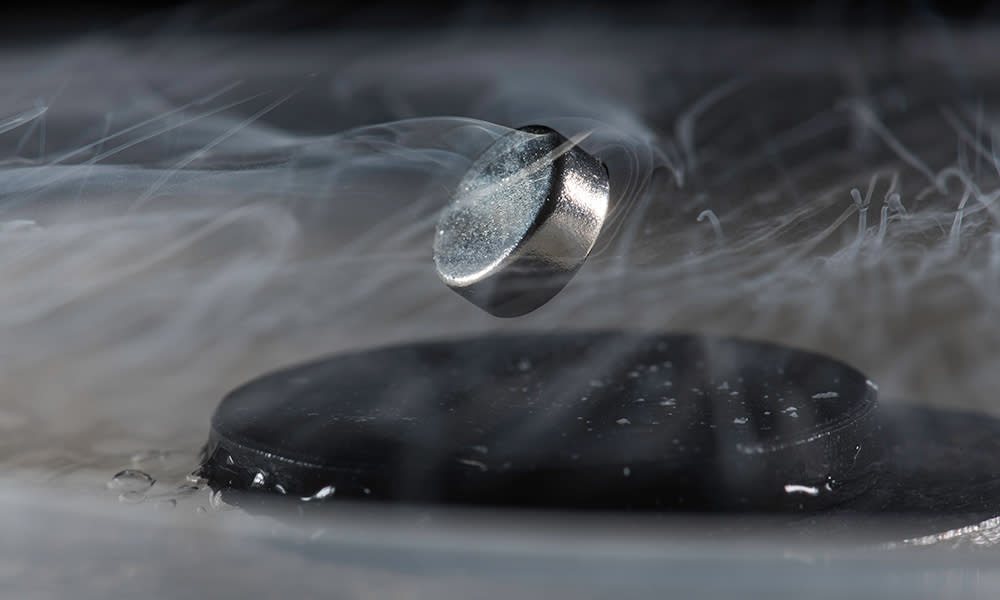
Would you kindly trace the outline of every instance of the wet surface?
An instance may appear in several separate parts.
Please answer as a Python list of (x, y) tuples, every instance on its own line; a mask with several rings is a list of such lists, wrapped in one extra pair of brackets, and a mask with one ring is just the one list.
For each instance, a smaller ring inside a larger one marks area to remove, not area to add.
[(802, 535), (865, 528), (879, 515), (895, 521), (894, 535), (921, 535), (980, 522), (999, 514), (1000, 478), (995, 458), (1000, 448), (1000, 421), (976, 415), (891, 403), (878, 407), (875, 385), (852, 367), (820, 355), (740, 339), (682, 335), (645, 336), (606, 332), (492, 337), (412, 345), (339, 356), (280, 371), (244, 385), (225, 397), (213, 418), (202, 474), (227, 501), (252, 507), (279, 497), (311, 506), (349, 500), (629, 511), (749, 512), (785, 518)]

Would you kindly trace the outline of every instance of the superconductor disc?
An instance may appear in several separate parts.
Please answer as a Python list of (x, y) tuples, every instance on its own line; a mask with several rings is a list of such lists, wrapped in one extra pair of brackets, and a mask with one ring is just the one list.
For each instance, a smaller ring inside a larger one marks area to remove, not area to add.
[(776, 345), (723, 337), (596, 332), (494, 336), (420, 343), (344, 354), (281, 370), (250, 382), (227, 395), (213, 416), (203, 469), (212, 486), (232, 496), (267, 495), (327, 502), (343, 499), (427, 503), (633, 510), (813, 510), (845, 502), (871, 488), (877, 452), (874, 441), (877, 390), (858, 370), (828, 357)]

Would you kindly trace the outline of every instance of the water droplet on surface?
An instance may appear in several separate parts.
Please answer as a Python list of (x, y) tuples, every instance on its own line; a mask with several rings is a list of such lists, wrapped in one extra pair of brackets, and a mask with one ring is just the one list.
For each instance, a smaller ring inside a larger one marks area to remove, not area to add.
[(108, 489), (119, 491), (123, 495), (130, 492), (144, 492), (154, 485), (155, 481), (150, 475), (142, 471), (135, 469), (125, 469), (115, 474), (106, 484)]
[(623, 468), (623, 476), (626, 477), (630, 477), (631, 473), (631, 468), (627, 466)]
[(733, 419), (733, 423), (735, 424), (739, 424), (740, 425), (745, 424), (749, 421), (747, 417), (738, 417)]
[(805, 494), (811, 496), (816, 496), (820, 493), (818, 488), (812, 486), (808, 486), (797, 484), (786, 484), (784, 487), (784, 491), (788, 494), (798, 493), (799, 494)]
[(320, 489), (316, 493), (311, 496), (304, 497), (300, 498), (304, 501), (322, 500), (334, 495), (336, 490), (335, 486), (329, 485)]
[(616, 422), (619, 425), (627, 425), (631, 424), (631, 423), (630, 419), (623, 417), (624, 418), (617, 419)]

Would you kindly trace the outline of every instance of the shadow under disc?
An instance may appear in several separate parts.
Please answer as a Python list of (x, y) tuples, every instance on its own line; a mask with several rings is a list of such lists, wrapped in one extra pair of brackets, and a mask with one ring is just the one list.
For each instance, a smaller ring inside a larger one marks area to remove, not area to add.
[(279, 497), (313, 510), (344, 500), (431, 504), (658, 512), (756, 513), (800, 521), (828, 515), (833, 525), (883, 516), (903, 517), (912, 532), (934, 531), (994, 516), (1000, 491), (994, 457), (1000, 449), (1000, 424), (986, 417), (896, 404), (878, 407), (875, 385), (856, 369), (825, 356), (781, 346), (733, 338), (693, 335), (598, 332), (582, 333), (505, 335), (413, 344), (339, 355), (265, 375), (227, 394), (214, 414), (201, 472), (229, 503), (254, 510)]

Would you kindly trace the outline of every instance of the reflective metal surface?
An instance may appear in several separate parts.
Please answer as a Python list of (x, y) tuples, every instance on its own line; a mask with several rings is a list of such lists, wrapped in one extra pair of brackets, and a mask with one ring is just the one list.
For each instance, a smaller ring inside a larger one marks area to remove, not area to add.
[(501, 317), (519, 316), (538, 308), (562, 289), (587, 257), (601, 230), (608, 207), (609, 183), (606, 169), (598, 160), (552, 129), (541, 126), (528, 126), (502, 137), (476, 160), (461, 181), (450, 204), (441, 215), (434, 242), (434, 258), (439, 276), (451, 288), (488, 312)]

